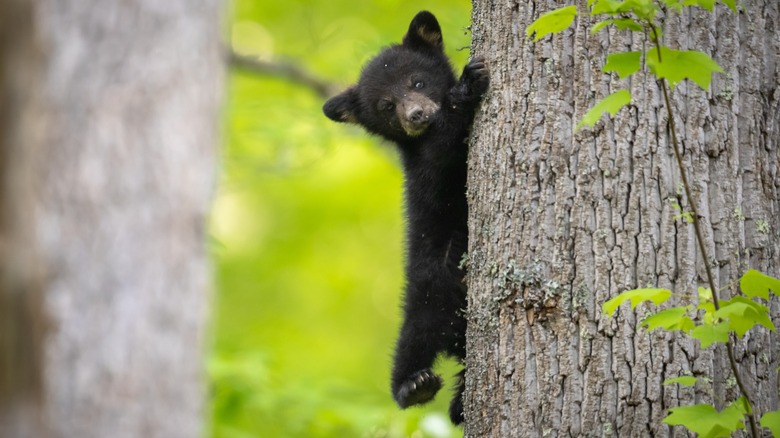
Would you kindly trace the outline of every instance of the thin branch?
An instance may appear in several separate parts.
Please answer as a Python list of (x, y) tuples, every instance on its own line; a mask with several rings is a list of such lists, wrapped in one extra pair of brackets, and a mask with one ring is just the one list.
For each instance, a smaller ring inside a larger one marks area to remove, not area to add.
[(305, 86), (311, 89), (320, 96), (324, 98), (330, 97), (336, 94), (342, 87), (336, 84), (321, 78), (311, 73), (299, 65), (291, 62), (279, 61), (268, 61), (245, 55), (241, 55), (230, 49), (227, 49), (227, 60), (232, 67), (256, 74), (282, 78)]
[[(700, 227), (698, 210), (687, 177), (676, 133), (676, 127), (666, 80), (662, 77), (660, 81), (669, 120), (669, 126), (673, 148), (680, 172), (683, 185), (690, 206), (693, 225), (700, 252), (702, 256), (707, 278), (712, 294), (713, 304), (716, 310), (721, 309), (717, 290), (707, 254), (702, 233)], [(752, 401), (742, 379), (733, 351), (734, 347), (730, 336), (725, 345), (731, 369), (739, 389), (746, 401), (750, 410), (747, 414), (751, 430), (751, 435), (755, 438), (760, 437), (754, 414)], [(660, 38), (657, 27), (650, 24), (653, 33), (652, 37), (656, 46), (659, 62), (661, 62)]]

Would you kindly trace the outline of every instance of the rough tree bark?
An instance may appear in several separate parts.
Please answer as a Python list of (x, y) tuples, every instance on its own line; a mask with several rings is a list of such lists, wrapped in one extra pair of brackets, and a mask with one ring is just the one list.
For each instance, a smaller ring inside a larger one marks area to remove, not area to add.
[[(79, 437), (200, 436), (204, 417), (205, 393), (202, 376), (204, 330), (210, 280), (205, 247), (205, 220), (215, 180), (222, 73), (220, 1), (201, 1), (40, 0), (23, 3), (30, 13), (30, 26), (18, 25), (19, 34), (3, 32), (3, 49), (8, 35), (42, 49), (42, 63), (26, 65), (33, 80), (17, 81), (19, 95), (39, 94), (40, 104), (27, 116), (28, 124), (13, 123), (17, 132), (11, 153), (26, 153), (32, 165), (12, 168), (24, 175), (9, 193), (6, 185), (8, 166), (3, 166), (3, 213), (18, 208), (29, 231), (13, 250), (31, 249), (44, 273), (41, 284), (47, 331), (42, 356), (42, 416), (46, 435), (31, 432), (29, 436)], [(0, 417), (18, 421), (21, 397), (9, 397), (10, 405), (0, 405)], [(19, 358), (0, 343), (2, 358)], [(27, 162), (8, 155), (3, 143), (3, 161)], [(26, 332), (16, 332), (14, 341), (29, 342)], [(8, 252), (3, 228), (3, 262)], [(30, 109), (21, 103), (9, 111)], [(3, 68), (10, 59), (3, 51)]]
[[(614, 120), (602, 119), (593, 129), (572, 133), (579, 119), (596, 100), (626, 85), (600, 70), (607, 52), (640, 49), (648, 43), (638, 36), (612, 30), (590, 34), (587, 20), (579, 17), (568, 31), (535, 43), (525, 37), (525, 28), (540, 14), (562, 6), (558, 0), (516, 1), (476, 0), (473, 15), (473, 53), (486, 56), (491, 68), (491, 90), (475, 123), (469, 166), (470, 244), (468, 256), (469, 314), (465, 435), (471, 437), (572, 436), (685, 436), (685, 430), (660, 424), (668, 407), (710, 401), (721, 407), (735, 396), (724, 349), (704, 350), (687, 338), (637, 328), (642, 314), (621, 309), (613, 320), (602, 315), (601, 304), (624, 290), (651, 285), (692, 293), (707, 280), (691, 226), (677, 219), (673, 203), (688, 205), (679, 188), (680, 177), (669, 140), (661, 90), (651, 78), (638, 74), (630, 83), (635, 105), (623, 109)], [(748, 267), (780, 275), (780, 6), (776, 0), (745, 0), (743, 13), (735, 14), (718, 4), (714, 13), (689, 12), (668, 19), (666, 44), (676, 48), (708, 51), (727, 72), (716, 76), (708, 93), (684, 82), (674, 92), (685, 162), (692, 175), (708, 250), (723, 297), (734, 293), (734, 282)], [(760, 413), (778, 408), (779, 337), (759, 328), (737, 344), (737, 356)], [(713, 377), (713, 385), (699, 384), (693, 390), (661, 385), (665, 379), (686, 374)], [(780, 308), (776, 299), (772, 304), (774, 322), (780, 321)], [(586, 1), (576, 1), (582, 11)]]

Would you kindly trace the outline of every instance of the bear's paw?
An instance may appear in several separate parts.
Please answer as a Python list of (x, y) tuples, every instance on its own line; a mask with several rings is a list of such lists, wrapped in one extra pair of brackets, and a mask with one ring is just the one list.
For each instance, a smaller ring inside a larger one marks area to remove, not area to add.
[(436, 393), (442, 388), (443, 384), (442, 378), (434, 373), (429, 369), (425, 369), (415, 373), (408, 378), (405, 382), (401, 384), (395, 396), (396, 400), (401, 408), (405, 408), (414, 405), (423, 404), (433, 399)]

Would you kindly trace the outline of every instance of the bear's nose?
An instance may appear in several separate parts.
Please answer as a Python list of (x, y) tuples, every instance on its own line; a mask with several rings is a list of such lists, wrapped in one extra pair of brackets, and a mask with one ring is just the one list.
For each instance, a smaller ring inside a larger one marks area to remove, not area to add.
[(407, 119), (411, 122), (415, 123), (419, 123), (423, 121), (424, 115), (424, 113), (421, 107), (417, 106), (412, 108), (407, 112)]

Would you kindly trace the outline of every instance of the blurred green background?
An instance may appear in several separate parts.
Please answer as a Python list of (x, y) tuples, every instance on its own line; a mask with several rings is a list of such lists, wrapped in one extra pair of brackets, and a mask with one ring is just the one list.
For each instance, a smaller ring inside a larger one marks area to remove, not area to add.
[[(208, 360), (211, 401), (211, 437), (460, 437), (462, 432), (449, 424), (446, 411), (452, 391), (442, 391), (430, 406), (399, 411), (388, 392), (391, 358), (400, 318), (402, 279), (402, 176), (392, 146), (366, 134), (357, 127), (332, 123), (321, 114), (322, 98), (303, 86), (280, 79), (233, 70), (230, 75), (220, 187), (211, 217), (211, 244), (217, 284), (212, 323), (212, 346)], [(294, 61), (323, 79), (346, 86), (357, 79), (362, 65), (385, 45), (400, 41), (416, 11), (430, 9), (441, 22), (446, 48), (458, 71), (468, 58), (470, 3), (465, 1), (398, 1), (312, 0), (268, 1), (234, 0), (231, 13), (230, 38), (236, 51), (263, 59)], [(450, 388), (457, 365), (447, 360), (438, 366)]]

